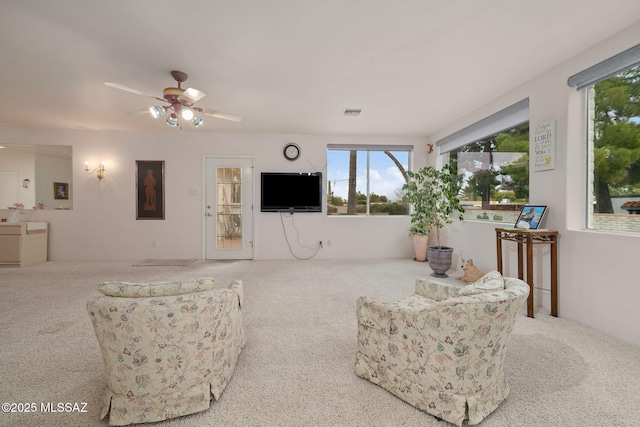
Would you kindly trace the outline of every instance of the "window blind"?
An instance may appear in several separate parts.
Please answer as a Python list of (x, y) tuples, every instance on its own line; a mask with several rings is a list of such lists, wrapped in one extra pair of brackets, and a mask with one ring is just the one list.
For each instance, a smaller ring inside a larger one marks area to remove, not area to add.
[(437, 141), (436, 144), (440, 149), (440, 154), (452, 151), (465, 145), (514, 127), (527, 122), (529, 119), (529, 99), (526, 98), (475, 123)]
[(637, 45), (578, 73), (568, 78), (568, 86), (575, 87), (579, 90), (592, 85), (633, 67), (640, 64), (640, 45)]
[(414, 147), (413, 145), (374, 145), (364, 144), (360, 145), (356, 144), (327, 144), (327, 149), (331, 150), (354, 151), (412, 151)]

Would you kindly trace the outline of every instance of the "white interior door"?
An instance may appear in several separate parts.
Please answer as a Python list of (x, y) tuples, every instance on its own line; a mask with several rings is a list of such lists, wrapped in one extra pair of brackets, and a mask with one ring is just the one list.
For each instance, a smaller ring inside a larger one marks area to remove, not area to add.
[(221, 158), (207, 157), (205, 161), (205, 182), (206, 259), (253, 259), (253, 175), (252, 158)]

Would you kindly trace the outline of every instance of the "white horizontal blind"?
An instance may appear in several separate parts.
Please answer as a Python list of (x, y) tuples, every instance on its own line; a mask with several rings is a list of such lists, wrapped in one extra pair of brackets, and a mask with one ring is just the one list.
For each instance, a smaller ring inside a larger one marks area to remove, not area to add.
[(569, 77), (568, 82), (568, 86), (575, 87), (579, 90), (597, 83), (640, 64), (640, 45), (637, 45), (612, 57)]
[(328, 144), (326, 148), (330, 150), (353, 151), (412, 151), (414, 147), (413, 145), (373, 145), (365, 144), (361, 145), (353, 144)]
[(529, 99), (526, 98), (475, 123), (437, 141), (436, 144), (440, 149), (441, 154), (452, 151), (470, 143), (474, 142), (527, 122), (529, 119)]

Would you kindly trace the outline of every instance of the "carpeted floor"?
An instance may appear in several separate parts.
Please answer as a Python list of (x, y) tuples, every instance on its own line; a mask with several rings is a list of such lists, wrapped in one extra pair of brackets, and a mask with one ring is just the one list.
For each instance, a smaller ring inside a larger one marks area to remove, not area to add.
[[(86, 299), (98, 294), (94, 286), (108, 280), (147, 282), (212, 276), (220, 286), (225, 286), (233, 279), (243, 279), (245, 302), (243, 310), (248, 341), (227, 389), (210, 410), (153, 426), (445, 426), (449, 425), (421, 412), (353, 373), (356, 343), (355, 300), (360, 295), (368, 295), (391, 301), (412, 294), (415, 278), (429, 275), (428, 264), (399, 259), (395, 260), (348, 260), (196, 262), (190, 265), (147, 268), (132, 267), (130, 262), (51, 262), (23, 268), (0, 269), (0, 401), (5, 402), (36, 403), (36, 413), (0, 413), (0, 426), (106, 426), (107, 422), (98, 420), (105, 379), (100, 351), (85, 308)], [(512, 390), (508, 399), (480, 425), (485, 426), (619, 426), (640, 427), (640, 349), (567, 320), (539, 311), (535, 319), (519, 316), (508, 347), (505, 371)], [(41, 403), (86, 403), (86, 413), (42, 413)]]
[(158, 266), (162, 267), (169, 266), (187, 266), (191, 264), (197, 260), (193, 259), (149, 259), (147, 260), (139, 261), (131, 265), (133, 266), (140, 267), (149, 267)]

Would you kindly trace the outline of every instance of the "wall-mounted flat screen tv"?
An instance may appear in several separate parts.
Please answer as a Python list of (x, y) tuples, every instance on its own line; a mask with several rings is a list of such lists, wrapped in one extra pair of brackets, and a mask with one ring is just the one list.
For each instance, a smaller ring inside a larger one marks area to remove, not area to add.
[(322, 212), (322, 172), (308, 173), (268, 172), (262, 172), (261, 177), (261, 212)]

